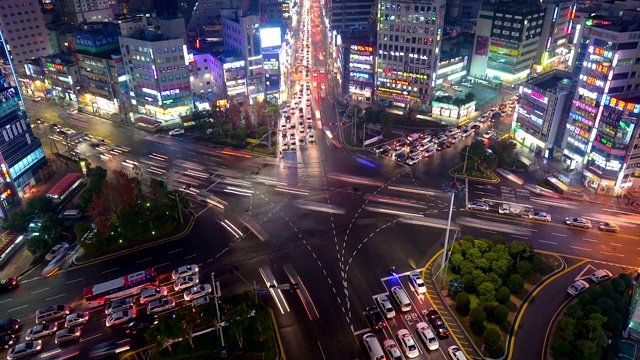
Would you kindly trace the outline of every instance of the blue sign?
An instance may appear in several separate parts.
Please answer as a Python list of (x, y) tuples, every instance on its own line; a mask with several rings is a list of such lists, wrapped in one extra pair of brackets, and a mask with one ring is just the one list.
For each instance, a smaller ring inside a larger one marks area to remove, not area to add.
[(111, 47), (118, 46), (118, 34), (109, 32), (98, 34), (92, 35), (94, 34), (81, 33), (79, 32), (74, 34), (77, 46), (82, 47), (92, 48)]

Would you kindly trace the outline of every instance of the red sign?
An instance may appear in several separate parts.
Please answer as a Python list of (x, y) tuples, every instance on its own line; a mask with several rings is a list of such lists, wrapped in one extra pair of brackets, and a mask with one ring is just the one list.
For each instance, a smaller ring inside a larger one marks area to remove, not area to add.
[(351, 49), (357, 51), (369, 52), (369, 53), (373, 52), (373, 48), (370, 46), (352, 45), (351, 44)]

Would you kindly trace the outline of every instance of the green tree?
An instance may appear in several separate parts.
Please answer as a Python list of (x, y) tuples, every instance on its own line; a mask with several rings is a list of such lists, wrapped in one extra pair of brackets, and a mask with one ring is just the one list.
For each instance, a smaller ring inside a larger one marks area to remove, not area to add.
[(74, 229), (75, 231), (77, 241), (81, 246), (82, 244), (81, 240), (87, 241), (91, 241), (91, 239), (89, 239), (85, 238), (85, 234), (86, 235), (93, 230), (91, 226), (91, 224), (82, 222), (76, 224)]
[(475, 282), (472, 274), (467, 274), (462, 277), (462, 280), (464, 284), (464, 287), (465, 291), (471, 294), (474, 294), (477, 290), (475, 286)]
[(585, 293), (592, 299), (592, 303), (596, 303), (598, 299), (602, 298), (604, 296), (604, 292), (598, 287), (591, 286)]
[(39, 195), (29, 199), (26, 204), (26, 211), (30, 214), (34, 216), (42, 216), (46, 214), (54, 211), (53, 202), (51, 198), (45, 195)]
[(392, 133), (394, 122), (393, 117), (388, 112), (384, 111), (379, 117), (380, 121), (380, 129), (383, 134), (384, 134), (385, 138), (389, 138)]
[(526, 279), (530, 277), (533, 271), (532, 272), (531, 264), (527, 261), (519, 261), (517, 264), (517, 273), (524, 279)]
[(480, 284), (477, 288), (479, 298), (484, 304), (490, 303), (495, 301), (496, 291), (495, 287), (492, 283), (488, 282), (483, 282), (485, 283)]
[(469, 315), (470, 324), (473, 329), (478, 333), (482, 333), (485, 328), (486, 315), (481, 307), (476, 306), (470, 310)]
[(41, 258), (52, 248), (53, 244), (45, 237), (41, 235), (37, 235), (29, 238), (26, 243), (26, 247), (29, 252), (36, 258)]
[(619, 294), (623, 294), (627, 287), (626, 286), (625, 282), (618, 277), (615, 277), (609, 282), (615, 292)]
[(624, 322), (622, 316), (618, 313), (614, 311), (612, 311), (606, 314), (607, 320), (605, 324), (605, 327), (610, 331), (614, 333), (619, 333), (622, 329)]
[(514, 259), (516, 263), (519, 263), (521, 257), (529, 257), (531, 253), (531, 246), (527, 243), (519, 241), (515, 241), (508, 245), (508, 251), (510, 255)]
[(544, 263), (543, 262), (542, 258), (540, 256), (533, 254), (533, 256), (531, 256), (529, 260), (531, 264), (532, 268), (533, 271), (537, 273), (541, 271)]
[(204, 324), (201, 323), (200, 318), (196, 312), (189, 306), (183, 306), (178, 309), (176, 313), (176, 319), (180, 319), (178, 320), (179, 326), (182, 330), (182, 337), (186, 337), (191, 347), (192, 351), (196, 349), (193, 342), (193, 335), (198, 329), (202, 328)]
[(516, 274), (512, 274), (509, 279), (507, 283), (507, 287), (511, 290), (512, 294), (518, 294), (522, 292), (524, 288), (524, 281), (522, 277), (520, 275)]
[(4, 221), (2, 225), (3, 229), (13, 231), (18, 233), (22, 233), (26, 232), (29, 224), (33, 218), (28, 212), (22, 209), (18, 209), (11, 214), (8, 221)]
[(568, 317), (562, 317), (559, 322), (558, 328), (559, 330), (558, 332), (561, 338), (572, 344), (575, 339), (577, 331), (576, 320), (572, 318)]
[(569, 358), (574, 354), (574, 350), (573, 348), (568, 342), (564, 341), (559, 341), (554, 345), (553, 350), (556, 359)]
[(578, 355), (575, 357), (583, 360), (597, 360), (600, 356), (600, 352), (596, 345), (587, 340), (579, 340), (575, 343), (574, 347), (577, 351)]
[(500, 332), (496, 329), (492, 327), (485, 329), (483, 336), (484, 342), (488, 348), (494, 348), (499, 345), (501, 340), (501, 336)]
[(157, 324), (148, 330), (144, 334), (147, 343), (156, 345), (156, 351), (160, 350), (166, 346), (174, 358), (173, 347), (170, 341), (181, 336), (180, 324), (169, 314), (166, 314), (159, 316)]
[(460, 315), (465, 316), (469, 314), (471, 304), (471, 300), (469, 294), (463, 291), (463, 292), (458, 293), (455, 300), (456, 302), (456, 309)]
[[(477, 170), (479, 165), (482, 163), (486, 155), (486, 149), (484, 141), (480, 140), (476, 140), (469, 145), (464, 147), (459, 153), (459, 157), (462, 163), (467, 159), (467, 168)], [(468, 156), (466, 155), (468, 150)]]
[(608, 281), (606, 282), (602, 283), (599, 286), (600, 290), (603, 292), (603, 296), (607, 296), (615, 292), (613, 285)]
[(511, 293), (509, 289), (505, 286), (501, 286), (497, 291), (496, 294), (496, 301), (500, 304), (505, 305), (510, 301)]
[(615, 311), (615, 306), (613, 302), (607, 298), (599, 298), (596, 304), (601, 310), (601, 313), (604, 314)]
[(493, 313), (493, 318), (495, 323), (500, 325), (504, 324), (508, 317), (509, 313), (509, 309), (504, 305), (499, 305), (495, 306)]
[(495, 261), (491, 264), (491, 267), (494, 272), (499, 276), (505, 276), (509, 271), (512, 265), (511, 259), (507, 259), (503, 258)]
[(619, 279), (623, 281), (625, 285), (626, 288), (631, 288), (633, 285), (633, 280), (629, 274), (625, 273), (621, 273), (616, 277)]
[(582, 310), (583, 309), (587, 306), (592, 304), (593, 302), (593, 300), (589, 294), (585, 293), (584, 293), (579, 296), (578, 295), (577, 301), (576, 303), (581, 306)]
[(620, 313), (624, 313), (624, 312), (626, 308), (626, 304), (622, 296), (616, 293), (614, 293), (607, 296), (607, 298), (614, 304), (616, 311), (616, 312)]
[(576, 304), (571, 304), (566, 308), (565, 315), (570, 318), (579, 320), (582, 319), (584, 314), (583, 309), (580, 305)]
[(48, 239), (50, 243), (54, 245), (60, 242), (61, 240), (62, 231), (64, 226), (64, 222), (57, 216), (55, 214), (49, 213), (44, 217), (39, 231), (40, 235)]
[(460, 267), (460, 274), (464, 276), (464, 275), (471, 274), (474, 272), (475, 268), (475, 264), (472, 262), (468, 260), (464, 260), (461, 264)]
[(476, 260), (475, 263), (478, 270), (485, 272), (489, 271), (491, 264), (488, 260), (483, 257)]
[(456, 271), (459, 271), (460, 266), (464, 260), (464, 257), (459, 253), (454, 253), (456, 254), (452, 254), (450, 258), (450, 262), (453, 267), (454, 268), (459, 270)]
[(602, 314), (602, 310), (597, 306), (592, 304), (593, 305), (589, 305), (584, 308), (585, 317), (588, 319), (589, 318), (593, 315), (600, 315)]
[(506, 243), (504, 236), (500, 235), (493, 235), (490, 241), (493, 246), (498, 245), (505, 245)]
[(492, 244), (489, 240), (483, 238), (479, 239), (478, 239), (474, 242), (474, 246), (481, 254), (485, 254), (492, 250), (493, 246), (494, 247), (499, 245), (492, 245)]
[(468, 251), (465, 257), (468, 260), (472, 262), (474, 262), (478, 259), (482, 258), (482, 254), (477, 248), (473, 248)]

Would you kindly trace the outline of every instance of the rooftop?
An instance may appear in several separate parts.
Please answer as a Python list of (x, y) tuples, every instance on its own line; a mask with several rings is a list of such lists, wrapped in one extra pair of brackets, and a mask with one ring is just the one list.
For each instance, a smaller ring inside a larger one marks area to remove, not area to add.
[(574, 76), (569, 72), (558, 70), (554, 70), (550, 72), (537, 77), (532, 78), (528, 83), (535, 86), (540, 89), (546, 91), (552, 91), (559, 88), (562, 89), (567, 89), (572, 83)]
[(610, 16), (606, 15), (595, 15), (587, 19), (586, 26), (608, 30), (621, 33), (625, 32), (640, 31), (640, 16), (637, 15), (633, 17)]

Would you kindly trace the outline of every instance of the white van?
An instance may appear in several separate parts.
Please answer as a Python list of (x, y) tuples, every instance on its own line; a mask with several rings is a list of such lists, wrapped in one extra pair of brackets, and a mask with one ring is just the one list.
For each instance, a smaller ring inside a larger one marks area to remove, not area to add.
[(76, 219), (80, 217), (82, 215), (81, 214), (80, 210), (65, 210), (61, 215), (60, 213), (59, 218), (64, 219)]
[(412, 310), (412, 305), (409, 298), (407, 294), (403, 288), (399, 286), (391, 287), (391, 294), (394, 300), (402, 312), (406, 312)]
[(381, 346), (376, 336), (372, 333), (368, 333), (363, 336), (363, 344), (369, 355), (372, 360), (383, 360), (386, 358)]

